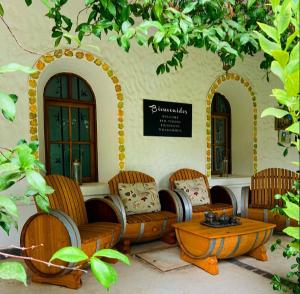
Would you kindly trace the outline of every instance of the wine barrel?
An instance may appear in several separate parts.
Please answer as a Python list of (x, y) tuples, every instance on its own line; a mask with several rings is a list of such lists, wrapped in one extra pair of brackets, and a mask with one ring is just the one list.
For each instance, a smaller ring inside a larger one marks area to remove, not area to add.
[[(22, 251), (24, 256), (29, 257), (48, 262), (54, 253), (58, 250), (66, 246), (81, 247), (81, 238), (77, 227), (74, 221), (66, 214), (58, 210), (50, 210), (48, 214), (38, 213), (30, 217), (25, 224), (22, 229), (20, 242), (22, 247), (29, 247), (42, 244), (44, 245), (31, 250)], [(49, 276), (61, 276), (66, 274), (71, 270), (48, 266), (44, 264), (30, 260), (25, 260), (26, 264), (32, 271), (40, 276), (48, 277)], [(73, 267), (73, 264), (56, 260), (52, 263), (69, 267)]]
[(124, 240), (129, 240), (135, 243), (143, 242), (157, 239), (161, 237), (165, 234), (173, 230), (172, 224), (176, 223), (176, 218), (177, 218), (176, 214), (171, 212), (166, 211), (162, 211), (158, 213), (151, 213), (127, 216), (127, 222), (126, 231), (124, 236)]

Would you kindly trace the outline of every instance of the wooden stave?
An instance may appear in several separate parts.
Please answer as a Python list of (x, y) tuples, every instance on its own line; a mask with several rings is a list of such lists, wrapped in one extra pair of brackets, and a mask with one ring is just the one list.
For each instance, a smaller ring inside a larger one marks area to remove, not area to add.
[[(69, 236), (70, 244), (67, 246), (71, 246), (81, 248), (81, 241), (80, 234), (78, 230), (77, 226), (73, 220), (69, 216), (63, 212), (59, 210), (49, 209), (48, 214), (43, 213), (39, 213), (35, 214), (29, 218), (23, 226), (20, 239), (20, 243), (21, 247), (30, 247), (26, 243), (25, 238), (26, 240), (26, 233), (29, 225), (34, 221), (41, 217), (47, 216), (53, 217), (59, 221), (65, 228)], [(48, 272), (44, 272), (39, 269), (33, 264), (31, 260), (24, 260), (29, 269), (36, 274), (42, 277), (57, 277), (65, 275), (72, 271), (68, 269), (63, 269), (54, 273)], [(74, 267), (74, 263), (66, 263), (66, 262), (62, 264), (67, 267)], [(28, 254), (28, 251), (23, 251), (23, 256), (30, 257)], [(61, 248), (56, 248), (51, 255), (57, 250)], [(31, 244), (34, 245), (40, 245), (38, 244)], [(50, 260), (44, 260), (48, 262)]]
[[(193, 246), (196, 243), (191, 241), (192, 246), (189, 246), (189, 241), (191, 234), (176, 228), (175, 230), (177, 239), (181, 249), (185, 254), (191, 258), (196, 259), (204, 259), (208, 257), (214, 256), (220, 259), (226, 259), (235, 257), (243, 255), (249, 252), (266, 243), (271, 237), (273, 233), (273, 229), (269, 229), (261, 231), (255, 233), (245, 234), (230, 237), (222, 238), (213, 238), (209, 239), (201, 236), (197, 236), (197, 245), (201, 244), (202, 248), (198, 246)], [(250, 243), (248, 239), (253, 240)]]
[(166, 219), (163, 220), (146, 222), (144, 222), (127, 224), (127, 231), (126, 231), (123, 239), (131, 241), (133, 243), (139, 243), (153, 240), (161, 238), (163, 235), (173, 230), (171, 225), (177, 221), (175, 220), (172, 222), (173, 221)]
[(167, 197), (171, 198), (174, 204), (176, 211), (177, 218), (177, 222), (182, 222), (184, 218), (184, 213), (182, 203), (180, 197), (174, 192), (170, 190), (160, 190), (159, 193), (160, 200), (162, 196), (166, 197), (166, 195), (168, 195)]

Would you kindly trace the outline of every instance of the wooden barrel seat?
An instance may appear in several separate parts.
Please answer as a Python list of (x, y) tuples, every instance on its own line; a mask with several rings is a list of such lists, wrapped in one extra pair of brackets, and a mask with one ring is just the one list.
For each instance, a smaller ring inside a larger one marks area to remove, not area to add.
[(275, 213), (271, 210), (277, 205), (282, 207), (282, 201), (274, 199), (276, 194), (280, 194), (281, 195), (293, 190), (294, 181), (299, 181), (299, 175), (292, 171), (280, 168), (267, 168), (255, 174), (251, 177), (251, 186), (243, 187), (242, 190), (241, 212), (242, 216), (252, 219), (276, 224), (276, 230), (281, 231), (288, 226), (291, 225), (297, 226), (297, 222), (277, 213)]
[[(170, 185), (170, 189), (175, 192), (179, 196), (183, 206), (184, 214), (183, 220), (188, 221), (194, 219), (204, 220), (204, 213), (210, 210), (219, 215), (226, 213), (230, 215), (236, 215), (237, 211), (237, 202), (235, 196), (229, 188), (221, 186), (215, 186), (211, 188), (209, 186), (208, 180), (206, 176), (198, 171), (192, 169), (184, 168), (176, 171), (171, 175), (169, 181)], [(210, 204), (192, 206), (188, 196), (184, 191), (175, 188), (175, 181), (180, 180), (189, 180), (197, 178), (202, 178), (204, 179), (209, 196), (210, 200)]]
[(163, 190), (159, 191), (159, 196), (161, 207), (161, 211), (159, 212), (136, 214), (127, 216), (121, 199), (119, 196), (118, 183), (146, 183), (155, 182), (154, 178), (141, 172), (133, 171), (123, 171), (116, 175), (108, 182), (111, 194), (110, 199), (119, 207), (120, 213), (126, 221), (126, 227), (124, 235), (122, 237), (124, 243), (120, 247), (121, 250), (126, 251), (130, 251), (130, 243), (144, 242), (161, 238), (165, 241), (171, 243), (175, 243), (174, 232), (172, 225), (173, 223), (182, 221), (183, 217), (183, 212), (180, 200), (177, 194), (168, 190)]
[[(26, 222), (22, 230), (20, 243), (22, 247), (30, 247), (34, 245), (44, 245), (32, 250), (27, 250), (23, 252), (24, 256), (30, 257), (48, 262), (55, 251), (67, 246), (72, 246), (81, 248), (89, 257), (98, 250), (104, 248), (111, 248), (119, 241), (122, 228), (119, 217), (119, 211), (111, 201), (99, 199), (93, 199), (88, 202), (90, 206), (93, 202), (95, 207), (101, 207), (109, 216), (105, 223), (102, 217), (101, 222), (89, 223), (88, 218), (90, 211), (86, 209), (83, 197), (79, 187), (75, 182), (68, 178), (56, 175), (52, 175), (45, 178), (48, 184), (56, 191), (49, 196), (50, 206), (50, 210), (48, 214), (40, 212), (30, 217)], [(49, 267), (43, 264), (29, 260), (25, 260), (26, 264), (32, 272), (32, 281), (37, 282), (60, 285), (76, 289), (81, 286), (81, 271), (73, 271), (55, 267)], [(55, 260), (55, 264), (71, 267), (74, 265)], [(115, 223), (110, 221), (115, 219)], [(96, 216), (90, 217), (96, 219)]]

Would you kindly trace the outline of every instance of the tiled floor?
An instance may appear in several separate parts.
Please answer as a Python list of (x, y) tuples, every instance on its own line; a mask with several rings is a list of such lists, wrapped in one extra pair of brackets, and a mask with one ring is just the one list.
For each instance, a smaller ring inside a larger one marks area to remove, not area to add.
[[(117, 284), (111, 287), (110, 291), (108, 292), (98, 284), (92, 276), (90, 272), (83, 277), (83, 286), (78, 290), (72, 290), (61, 287), (31, 283), (26, 287), (15, 281), (0, 281), (0, 294), (15, 294), (38, 293), (49, 294), (86, 293), (91, 294), (95, 293), (124, 294), (190, 294), (206, 293), (213, 294), (233, 294), (237, 293), (241, 294), (254, 294), (275, 293), (270, 284), (270, 274), (276, 273), (282, 276), (288, 271), (292, 260), (288, 261), (282, 258), (280, 251), (268, 252), (269, 257), (269, 261), (265, 262), (258, 261), (248, 257), (242, 256), (236, 259), (219, 261), (219, 275), (213, 276), (194, 266), (189, 266), (165, 272), (161, 272), (149, 264), (140, 260), (134, 254), (139, 252), (150, 251), (154, 248), (159, 248), (165, 246), (164, 243), (156, 242), (133, 247), (133, 255), (130, 257), (132, 265), (129, 267), (120, 263), (116, 264), (115, 266), (119, 274), (119, 280)], [(269, 242), (269, 246), (275, 238)]]

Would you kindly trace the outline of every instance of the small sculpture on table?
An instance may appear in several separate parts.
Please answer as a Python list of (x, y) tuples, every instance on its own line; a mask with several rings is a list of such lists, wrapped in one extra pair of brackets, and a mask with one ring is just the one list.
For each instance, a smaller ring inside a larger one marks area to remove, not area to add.
[(235, 216), (231, 216), (224, 214), (223, 214), (218, 217), (219, 216), (215, 213), (211, 211), (207, 211), (209, 212), (205, 212), (205, 221), (201, 223), (204, 225), (206, 225), (212, 227), (222, 227), (239, 225), (240, 223), (239, 219)]

